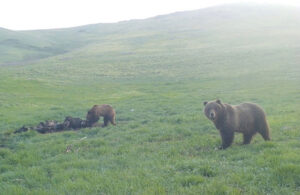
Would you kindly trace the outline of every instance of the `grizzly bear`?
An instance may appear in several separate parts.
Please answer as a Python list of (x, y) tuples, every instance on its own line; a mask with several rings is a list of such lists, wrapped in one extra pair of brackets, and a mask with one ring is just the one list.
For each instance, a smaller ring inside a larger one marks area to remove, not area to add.
[(108, 124), (108, 122), (110, 122), (114, 125), (116, 125), (115, 121), (115, 117), (116, 115), (115, 111), (112, 107), (112, 106), (105, 104), (101, 105), (94, 105), (88, 112), (86, 117), (87, 125), (90, 126), (94, 126), (102, 115), (104, 122), (103, 127), (107, 126)]
[(266, 115), (262, 108), (257, 105), (253, 103), (243, 103), (239, 105), (231, 105), (223, 103), (219, 100), (215, 100), (217, 101), (204, 102), (204, 112), (207, 118), (213, 122), (215, 126), (219, 131), (222, 139), (222, 144), (220, 149), (225, 149), (231, 145), (233, 141), (234, 137), (234, 132), (238, 132), (243, 133), (243, 144), (249, 144), (252, 138), (257, 132), (262, 135), (265, 141), (270, 140), (269, 129), (266, 119)]

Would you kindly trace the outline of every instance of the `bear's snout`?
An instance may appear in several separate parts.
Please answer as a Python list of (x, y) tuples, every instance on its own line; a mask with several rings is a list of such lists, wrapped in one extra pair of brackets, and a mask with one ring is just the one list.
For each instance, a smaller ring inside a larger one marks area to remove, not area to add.
[(210, 115), (209, 116), (211, 120), (214, 120), (216, 115), (214, 112), (210, 112)]

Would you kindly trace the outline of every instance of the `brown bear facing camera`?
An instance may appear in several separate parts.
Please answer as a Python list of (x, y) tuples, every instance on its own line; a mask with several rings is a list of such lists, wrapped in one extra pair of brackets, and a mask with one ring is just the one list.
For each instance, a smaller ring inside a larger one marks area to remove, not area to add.
[(112, 106), (105, 104), (101, 105), (95, 105), (89, 110), (87, 114), (86, 119), (88, 126), (94, 126), (98, 121), (100, 117), (103, 117), (104, 122), (103, 127), (107, 126), (110, 121), (112, 123), (110, 124), (116, 125), (115, 121), (115, 117), (116, 115), (115, 111), (112, 107)]
[(204, 112), (207, 118), (213, 122), (215, 126), (219, 131), (222, 139), (222, 144), (221, 149), (225, 149), (231, 145), (233, 141), (234, 137), (234, 132), (238, 132), (243, 133), (243, 144), (249, 144), (253, 136), (257, 133), (261, 134), (265, 141), (270, 140), (269, 129), (266, 119), (266, 115), (262, 108), (255, 104), (251, 103), (243, 103), (239, 105), (231, 105), (223, 103), (219, 100), (215, 100), (217, 101), (204, 102)]

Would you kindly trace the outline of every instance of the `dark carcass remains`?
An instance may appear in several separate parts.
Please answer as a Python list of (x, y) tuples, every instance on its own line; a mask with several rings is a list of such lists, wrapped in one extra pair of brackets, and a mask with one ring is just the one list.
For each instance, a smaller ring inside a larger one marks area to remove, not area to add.
[(60, 123), (56, 121), (52, 120), (48, 120), (44, 122), (40, 122), (37, 126), (31, 127), (26, 127), (24, 126), (14, 132), (15, 133), (19, 133), (28, 131), (30, 129), (35, 130), (40, 133), (50, 133), (63, 131), (70, 130), (75, 130), (88, 127), (86, 120), (83, 120), (79, 118), (74, 118), (70, 116), (67, 116), (64, 121), (65, 122)]

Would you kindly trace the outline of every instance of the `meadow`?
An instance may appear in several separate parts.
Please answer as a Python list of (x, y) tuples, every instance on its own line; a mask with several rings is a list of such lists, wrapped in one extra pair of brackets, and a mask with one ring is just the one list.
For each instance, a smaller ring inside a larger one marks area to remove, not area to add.
[[(300, 194), (300, 61), (300, 28), (294, 22), (286, 23), (289, 19), (286, 10), (271, 8), (272, 12), (286, 16), (285, 21), (261, 17), (270, 24), (265, 29), (262, 20), (257, 20), (261, 11), (254, 11), (238, 20), (233, 20), (231, 15), (224, 19), (223, 15), (215, 15), (206, 23), (199, 22), (200, 19), (220, 9), (229, 11), (222, 14), (232, 13), (236, 6), (176, 14), (145, 20), (121, 23), (106, 27), (88, 26), (80, 28), (80, 36), (75, 33), (79, 28), (67, 29), (63, 32), (44, 31), (22, 32), (31, 35), (44, 34), (43, 44), (50, 43), (56, 33), (66, 34), (73, 32), (69, 37), (71, 41), (81, 37), (81, 41), (69, 45), (60, 41), (52, 48), (64, 48), (63, 52), (56, 50), (45, 55), (35, 54), (36, 59), (25, 64), (7, 65), (9, 58), (4, 59), (0, 68), (0, 194), (182, 194)], [(262, 106), (266, 112), (271, 131), (271, 141), (265, 142), (260, 135), (256, 135), (250, 145), (242, 145), (242, 135), (236, 133), (233, 145), (225, 150), (217, 150), (222, 141), (218, 132), (212, 123), (206, 119), (203, 113), (203, 101), (218, 99), (234, 105), (244, 102), (254, 102)], [(117, 114), (117, 125), (104, 128), (98, 127), (48, 134), (40, 134), (34, 131), (17, 134), (12, 132), (23, 125), (34, 125), (46, 120), (62, 121), (68, 115), (84, 118), (88, 109), (94, 104), (112, 104)], [(26, 54), (12, 47), (12, 53), (20, 53), (19, 57)]]

